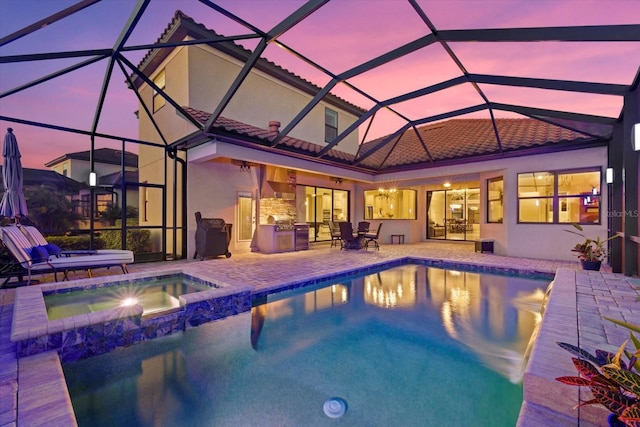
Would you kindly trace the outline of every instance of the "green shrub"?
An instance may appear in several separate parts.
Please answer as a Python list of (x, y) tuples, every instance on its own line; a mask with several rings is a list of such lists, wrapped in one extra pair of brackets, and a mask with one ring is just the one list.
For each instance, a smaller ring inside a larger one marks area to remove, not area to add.
[[(144, 253), (151, 252), (151, 241), (150, 236), (151, 234), (149, 230), (128, 230), (126, 236), (126, 248), (136, 253)], [(117, 230), (106, 230), (102, 232), (101, 237), (104, 241), (106, 249), (121, 249), (121, 231)]]

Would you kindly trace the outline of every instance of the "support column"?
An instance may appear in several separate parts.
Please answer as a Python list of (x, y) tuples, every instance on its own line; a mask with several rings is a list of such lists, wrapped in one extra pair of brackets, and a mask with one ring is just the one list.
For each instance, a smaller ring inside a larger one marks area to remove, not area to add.
[[(612, 140), (608, 148), (608, 167), (612, 168), (614, 172), (614, 180), (612, 184), (608, 185), (608, 204), (607, 211), (602, 214), (607, 216), (602, 221), (608, 221), (607, 225), (610, 234), (623, 231), (623, 177), (623, 157), (624, 131), (623, 124), (619, 123), (614, 126)], [(610, 251), (609, 262), (614, 273), (622, 273), (623, 247), (623, 239), (618, 238), (610, 241)]]
[(624, 97), (623, 118), (623, 130), (624, 134), (622, 155), (623, 161), (623, 208), (622, 223), (624, 235), (622, 264), (623, 272), (626, 276), (638, 275), (638, 243), (631, 241), (631, 236), (638, 236), (638, 228), (640, 219), (638, 213), (638, 196), (639, 186), (638, 167), (640, 160), (640, 152), (634, 151), (631, 142), (632, 125), (640, 122), (640, 93), (638, 89), (639, 75), (636, 79), (631, 91)]

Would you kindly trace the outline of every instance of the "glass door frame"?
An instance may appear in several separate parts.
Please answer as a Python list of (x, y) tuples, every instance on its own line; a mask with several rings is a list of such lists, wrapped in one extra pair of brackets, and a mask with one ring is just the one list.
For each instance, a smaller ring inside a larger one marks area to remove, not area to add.
[[(479, 224), (479, 211), (476, 218), (469, 218), (472, 208), (475, 213), (480, 207), (479, 200), (475, 203), (470, 203), (470, 194), (477, 194), (479, 199), (479, 187), (465, 189), (429, 190), (426, 194), (426, 239), (431, 240), (466, 241), (471, 241), (476, 240), (479, 236), (474, 232), (473, 226)], [(442, 223), (436, 220), (431, 221), (433, 217), (439, 218), (431, 210), (431, 205), (434, 201), (435, 194), (442, 194)], [(453, 235), (457, 236), (461, 234), (462, 238), (451, 237)], [(475, 209), (470, 205), (475, 205)]]
[[(326, 242), (331, 241), (331, 237), (328, 222), (331, 221), (350, 221), (350, 216), (351, 192), (348, 190), (314, 186), (305, 186), (305, 210), (304, 217), (310, 228), (309, 238), (310, 242)], [(328, 195), (330, 199), (329, 207), (324, 206), (324, 201), (322, 206), (318, 206), (318, 199)], [(338, 197), (341, 193), (345, 194), (341, 197), (347, 200), (338, 200)]]

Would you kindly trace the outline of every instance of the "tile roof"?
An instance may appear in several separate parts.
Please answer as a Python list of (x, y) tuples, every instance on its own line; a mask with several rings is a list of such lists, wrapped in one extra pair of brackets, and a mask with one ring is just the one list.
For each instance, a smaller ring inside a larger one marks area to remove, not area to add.
[[(76, 192), (84, 188), (88, 188), (87, 184), (77, 181), (51, 170), (27, 168), (23, 168), (23, 182), (24, 186), (39, 186), (52, 187), (57, 189), (60, 191), (67, 191)], [(0, 164), (0, 174), (2, 171), (2, 167)]]
[[(110, 174), (99, 177), (98, 184), (100, 186), (105, 186), (118, 187), (122, 185), (122, 172), (118, 171)], [(138, 171), (125, 171), (124, 177), (126, 182), (138, 182)]]
[[(214, 133), (226, 132), (228, 134), (251, 138), (264, 147), (269, 147), (270, 143), (278, 133), (272, 131), (220, 116), (214, 123)], [(279, 143), (275, 149), (277, 151), (287, 151), (310, 155), (318, 153), (323, 147), (317, 144), (291, 137), (285, 136)], [(354, 160), (354, 155), (337, 150), (332, 149), (324, 157), (342, 163), (347, 164)], [(188, 107), (182, 107), (185, 111), (201, 123), (205, 123), (209, 118), (211, 114), (200, 110)]]
[[(94, 162), (99, 163), (121, 165), (122, 151), (109, 148), (99, 148), (94, 150)], [(70, 159), (88, 161), (90, 160), (90, 150), (72, 153), (67, 153), (45, 164), (46, 167), (51, 167), (65, 160)], [(125, 166), (130, 167), (138, 167), (138, 155), (130, 152), (125, 152)]]
[[(496, 127), (500, 136), (500, 145), (490, 119), (453, 119), (424, 126), (409, 130), (399, 137), (384, 137), (362, 144), (357, 156), (334, 149), (330, 150), (323, 158), (345, 166), (355, 166), (373, 171), (388, 172), (395, 169), (414, 169), (438, 166), (444, 162), (469, 160), (479, 156), (498, 155), (542, 147), (552, 150), (564, 149), (568, 145), (587, 143), (606, 144), (611, 137), (612, 127), (608, 125), (592, 124), (556, 120), (556, 124), (536, 119), (526, 118), (516, 119), (495, 119)], [(214, 122), (213, 133), (236, 137), (266, 148), (277, 134), (268, 130), (223, 117)], [(285, 137), (271, 150), (294, 152), (316, 160), (316, 155), (324, 146), (290, 137)], [(185, 111), (198, 121), (205, 123), (211, 114), (188, 107), (183, 107)]]
[[(360, 164), (367, 167), (382, 170), (420, 164), (432, 164), (437, 167), (438, 162), (492, 155), (499, 155), (529, 148), (546, 147), (558, 149), (570, 144), (593, 142), (605, 143), (611, 136), (612, 126), (564, 121), (554, 121), (562, 126), (536, 119), (526, 118), (508, 119), (495, 119), (499, 142), (490, 119), (454, 119), (423, 126), (406, 131), (400, 138), (393, 138), (378, 150), (370, 154), (375, 148), (386, 141), (388, 137), (379, 138), (361, 145), (358, 158), (364, 157)], [(571, 126), (581, 131), (566, 129)]]

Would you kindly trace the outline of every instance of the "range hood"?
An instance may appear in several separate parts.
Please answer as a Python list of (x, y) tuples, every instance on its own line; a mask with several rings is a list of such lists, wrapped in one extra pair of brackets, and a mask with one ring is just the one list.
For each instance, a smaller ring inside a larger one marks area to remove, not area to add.
[(260, 186), (260, 198), (270, 198), (295, 199), (295, 171), (291, 171), (283, 168), (265, 165), (261, 165), (260, 168), (261, 179)]

